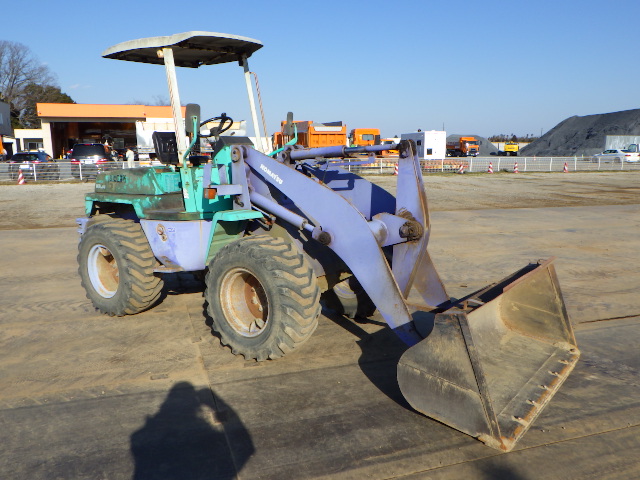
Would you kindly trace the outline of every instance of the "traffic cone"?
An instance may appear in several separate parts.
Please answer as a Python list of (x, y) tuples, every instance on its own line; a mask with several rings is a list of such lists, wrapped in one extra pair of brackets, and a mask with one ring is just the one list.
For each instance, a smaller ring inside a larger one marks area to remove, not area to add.
[(518, 162), (516, 161), (514, 165), (513, 173), (519, 173), (518, 168)]
[(566, 163), (565, 161), (563, 169), (563, 173), (567, 173), (569, 172), (568, 167), (567, 161)]
[(22, 185), (26, 184), (26, 182), (21, 170), (19, 171), (18, 180), (18, 185)]
[(457, 173), (460, 174), (464, 174), (465, 172), (464, 173), (465, 167), (465, 165), (460, 165), (459, 169)]
[(396, 163), (394, 169), (394, 175), (398, 175), (398, 163)]
[(493, 173), (493, 169), (492, 162), (490, 162), (489, 165), (487, 173), (493, 174), (491, 173)]

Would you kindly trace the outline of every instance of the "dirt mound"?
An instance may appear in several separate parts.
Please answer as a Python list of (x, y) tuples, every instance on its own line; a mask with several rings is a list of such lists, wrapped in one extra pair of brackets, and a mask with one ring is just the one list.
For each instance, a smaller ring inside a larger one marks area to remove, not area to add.
[(537, 140), (522, 149), (518, 155), (525, 156), (590, 156), (596, 153), (602, 152), (605, 147), (605, 136), (610, 135), (640, 135), (640, 108), (617, 112), (584, 116), (575, 116), (565, 119)]

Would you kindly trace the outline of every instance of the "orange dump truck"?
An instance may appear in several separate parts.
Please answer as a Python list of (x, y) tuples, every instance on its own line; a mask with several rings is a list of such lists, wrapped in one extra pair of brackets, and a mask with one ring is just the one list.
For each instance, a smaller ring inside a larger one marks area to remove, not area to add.
[(376, 128), (357, 128), (351, 130), (349, 137), (350, 146), (363, 146), (378, 145), (381, 143), (381, 139), (380, 130)]
[[(297, 145), (310, 148), (343, 145), (347, 145), (347, 137), (346, 124), (340, 121), (336, 122), (321, 123), (309, 121), (295, 121), (294, 123), (297, 128), (297, 132), (298, 138)], [(283, 133), (286, 122), (284, 120), (281, 124), (281, 131), (274, 134), (274, 148), (280, 148), (291, 139)]]
[(477, 156), (479, 153), (479, 142), (477, 138), (472, 136), (462, 136), (457, 140), (447, 140), (446, 151), (446, 155), (452, 157), (456, 157)]

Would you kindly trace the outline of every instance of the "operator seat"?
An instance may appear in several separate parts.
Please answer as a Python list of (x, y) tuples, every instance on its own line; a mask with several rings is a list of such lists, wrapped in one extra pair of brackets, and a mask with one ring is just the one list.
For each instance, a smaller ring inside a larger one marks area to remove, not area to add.
[(152, 139), (155, 151), (159, 160), (163, 164), (179, 165), (179, 160), (176, 137), (175, 132), (162, 132), (154, 131), (152, 134)]

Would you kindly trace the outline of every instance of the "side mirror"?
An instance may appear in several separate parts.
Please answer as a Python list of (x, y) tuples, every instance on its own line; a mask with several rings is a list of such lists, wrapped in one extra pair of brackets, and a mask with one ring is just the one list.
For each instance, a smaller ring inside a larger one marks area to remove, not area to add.
[[(199, 134), (200, 120), (200, 106), (197, 104), (190, 104), (192, 103), (186, 105), (186, 110), (185, 127), (187, 134)], [(197, 129), (194, 133), (194, 124), (195, 124)]]
[(287, 136), (289, 136), (293, 135), (294, 131), (293, 126), (293, 113), (288, 111), (287, 115), (287, 119), (285, 125), (283, 129), (283, 134)]

